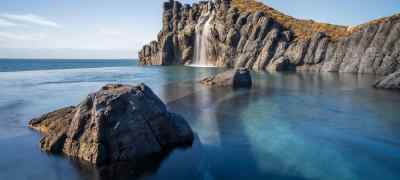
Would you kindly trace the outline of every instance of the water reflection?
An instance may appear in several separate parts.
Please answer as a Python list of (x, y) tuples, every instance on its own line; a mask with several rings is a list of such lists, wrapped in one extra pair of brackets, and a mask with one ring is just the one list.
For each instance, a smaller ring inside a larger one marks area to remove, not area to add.
[[(30, 72), (31, 78), (27, 79), (20, 73), (8, 73), (4, 76), (0, 76), (0, 84), (3, 88), (0, 98), (0, 111), (3, 115), (0, 120), (0, 144), (2, 148), (0, 155), (0, 179), (95, 179), (99, 180), (116, 179), (248, 179), (276, 179), (280, 180), (303, 179), (381, 179), (398, 179), (400, 166), (400, 131), (399, 111), (400, 97), (399, 92), (377, 90), (369, 87), (376, 77), (346, 74), (282, 73), (253, 73), (254, 85), (253, 89), (236, 91), (231, 88), (212, 88), (201, 85), (196, 80), (222, 70), (214, 69), (170, 66), (172, 67), (111, 68), (84, 70), (50, 71)], [(33, 117), (56, 108), (77, 103), (88, 93), (96, 90), (106, 83), (114, 82), (134, 84), (141, 82), (147, 83), (169, 106), (170, 110), (182, 114), (189, 122), (198, 136), (192, 148), (174, 150), (162, 157), (151, 162), (104, 168), (95, 168), (60, 157), (47, 155), (39, 151), (37, 144), (39, 137), (25, 128), (26, 121)]]
[[(392, 171), (400, 165), (396, 163), (388, 167), (382, 166), (384, 159), (368, 157), (370, 153), (377, 155), (387, 155), (399, 148), (393, 145), (393, 140), (387, 145), (387, 140), (399, 137), (399, 133), (394, 134), (389, 130), (381, 128), (389, 119), (391, 130), (399, 129), (399, 124), (393, 127), (393, 120), (389, 117), (399, 117), (399, 113), (389, 109), (387, 116), (383, 121), (376, 114), (382, 112), (376, 103), (376, 99), (380, 99), (387, 107), (398, 103), (399, 95), (394, 93), (384, 94), (380, 91), (369, 88), (371, 80), (376, 77), (330, 74), (293, 74), (269, 73), (268, 75), (262, 74), (254, 74), (256, 83), (254, 89), (247, 91), (234, 91), (228, 88), (211, 88), (199, 90), (190, 95), (170, 103), (174, 110), (183, 114), (191, 121), (193, 126), (199, 134), (209, 157), (208, 161), (212, 176), (216, 179), (239, 179), (249, 177), (256, 179), (267, 177), (275, 179), (338, 179), (367, 179), (372, 176), (378, 178), (377, 174), (369, 173), (368, 168), (376, 169), (385, 174), (388, 179), (395, 179), (397, 174)], [(390, 96), (395, 98), (390, 102), (382, 100)], [(377, 137), (387, 136), (378, 140)]]
[(75, 160), (71, 160), (72, 165), (77, 171), (80, 175), (82, 177), (93, 180), (107, 180), (111, 179), (120, 180), (137, 179), (148, 176), (150, 174), (154, 174), (160, 167), (161, 162), (171, 153), (169, 151), (162, 154), (155, 156), (149, 157), (145, 159), (122, 163), (117, 163), (104, 166), (96, 167), (87, 163)]

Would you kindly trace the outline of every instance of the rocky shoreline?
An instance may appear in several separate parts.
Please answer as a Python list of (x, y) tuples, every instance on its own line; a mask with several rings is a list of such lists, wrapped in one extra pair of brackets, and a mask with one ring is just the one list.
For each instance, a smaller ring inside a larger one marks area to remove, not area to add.
[[(170, 0), (164, 3), (163, 22), (162, 29), (158, 35), (158, 39), (145, 46), (139, 53), (140, 63), (146, 65), (193, 64), (199, 62), (197, 54), (201, 51), (207, 58), (206, 64), (212, 64), (219, 67), (239, 68), (243, 67), (254, 70), (284, 71), (284, 70), (370, 74), (387, 76), (400, 69), (400, 15), (384, 18), (361, 25), (355, 28), (313, 23), (321, 26), (321, 31), (309, 31), (307, 38), (302, 38), (293, 27), (302, 26), (305, 21), (292, 18), (296, 24), (286, 27), (275, 18), (270, 15), (273, 9), (265, 6), (263, 11), (247, 11), (237, 5), (241, 0), (225, 0), (205, 1), (189, 5), (184, 5), (177, 1)], [(333, 38), (329, 30), (342, 29), (344, 35)]]
[[(334, 37), (328, 31), (312, 32), (309, 37), (300, 38), (297, 31), (286, 27), (273, 18), (267, 11), (276, 11), (265, 7), (266, 11), (244, 11), (239, 9), (236, 3), (242, 0), (225, 0), (203, 1), (198, 4), (184, 5), (176, 1), (170, 0), (164, 4), (163, 29), (159, 34), (158, 39), (143, 47), (139, 54), (141, 64), (150, 65), (193, 64), (235, 68), (220, 74), (202, 79), (200, 83), (210, 86), (220, 86), (238, 88), (252, 88), (252, 80), (250, 70), (284, 71), (289, 70), (301, 71), (350, 73), (384, 75), (386, 77), (375, 83), (375, 88), (400, 89), (400, 15), (385, 18), (377, 22), (365, 24), (340, 37)], [(63, 108), (29, 121), (29, 127), (41, 133), (43, 137), (40, 141), (40, 148), (45, 152), (60, 154), (79, 159), (95, 165), (99, 165), (150, 159), (175, 148), (193, 144), (194, 135), (188, 123), (179, 115), (168, 111), (166, 105), (144, 84), (133, 86), (118, 84), (111, 84), (103, 87), (98, 91), (87, 96), (79, 105)]]
[(394, 73), (387, 76), (376, 82), (374, 86), (377, 88), (388, 89), (400, 89), (400, 71), (398, 71)]

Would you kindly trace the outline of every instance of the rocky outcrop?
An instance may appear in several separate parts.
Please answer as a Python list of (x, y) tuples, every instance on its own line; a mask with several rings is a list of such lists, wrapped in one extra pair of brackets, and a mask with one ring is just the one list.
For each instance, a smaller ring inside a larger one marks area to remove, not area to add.
[(205, 85), (212, 86), (229, 86), (235, 88), (233, 89), (244, 88), (251, 88), (252, 86), (252, 82), (251, 75), (249, 70), (245, 68), (238, 68), (240, 69), (226, 71), (215, 76), (205, 78), (199, 82)]
[(93, 164), (99, 165), (117, 162), (122, 162), (133, 161), (161, 153), (177, 146), (190, 145), (193, 140), (193, 134), (191, 129), (182, 117), (176, 114), (169, 112), (163, 102), (145, 85), (142, 84), (138, 86), (118, 85), (107, 85), (97, 92), (87, 96), (87, 98), (76, 107), (69, 107), (58, 110), (42, 116), (29, 122), (29, 127), (39, 131), (44, 135), (40, 142), (40, 146), (42, 150), (52, 153), (62, 153), (68, 156), (77, 158)]
[[(170, 0), (164, 3), (163, 26), (162, 31), (158, 34), (158, 39), (143, 47), (139, 54), (140, 64), (155, 65), (184, 64), (197, 62), (199, 48), (207, 57), (207, 64), (212, 64), (219, 67), (244, 67), (255, 70), (272, 70), (277, 71), (288, 70), (326, 72), (346, 72), (350, 73), (388, 75), (400, 69), (400, 15), (385, 18), (352, 28), (323, 24), (315, 28), (315, 26), (305, 27), (301, 30), (308, 34), (305, 39), (298, 32), (302, 25), (309, 21), (292, 19), (293, 23), (289, 26), (279, 22), (279, 18), (273, 17), (274, 13), (268, 13), (270, 8), (266, 8), (262, 11), (244, 10), (236, 5), (241, 0), (222, 0), (206, 1), (189, 5), (183, 5), (179, 2)], [(341, 29), (340, 36), (329, 32), (336, 29)]]
[(377, 88), (388, 89), (400, 89), (400, 70), (396, 72), (389, 75), (388, 76), (383, 78), (375, 83), (375, 87)]

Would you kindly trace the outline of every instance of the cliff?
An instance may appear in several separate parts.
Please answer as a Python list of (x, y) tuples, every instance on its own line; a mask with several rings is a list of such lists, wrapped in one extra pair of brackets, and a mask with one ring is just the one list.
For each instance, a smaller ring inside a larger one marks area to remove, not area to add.
[(315, 22), (311, 20), (301, 20), (286, 15), (272, 8), (252, 0), (224, 0), (204, 1), (190, 5), (183, 5), (179, 2), (171, 0), (163, 4), (163, 25), (156, 41), (144, 46), (139, 53), (140, 63), (147, 65), (164, 65), (179, 64), (212, 65), (220, 67), (244, 67), (256, 70), (294, 70), (301, 71), (366, 73), (370, 74), (387, 75), (394, 72), (400, 68), (400, 15), (396, 15), (369, 22), (352, 28), (348, 27)]

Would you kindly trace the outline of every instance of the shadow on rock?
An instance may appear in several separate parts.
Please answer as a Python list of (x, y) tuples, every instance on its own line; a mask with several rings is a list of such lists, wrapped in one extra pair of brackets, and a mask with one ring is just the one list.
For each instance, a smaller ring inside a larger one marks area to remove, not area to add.
[(99, 165), (101, 166), (126, 162), (141, 162), (145, 161), (154, 162), (154, 159), (160, 159), (159, 156), (169, 152), (172, 148), (184, 147), (193, 143), (194, 135), (190, 127), (182, 116), (168, 111), (164, 103), (154, 94), (150, 88), (143, 84), (133, 86), (116, 84), (114, 85), (106, 85), (100, 90), (90, 95), (76, 107), (72, 107), (65, 108), (46, 114), (39, 118), (29, 121), (29, 127), (38, 131), (44, 135), (40, 143), (41, 149), (46, 152), (60, 154), (79, 159), (94, 165)]

